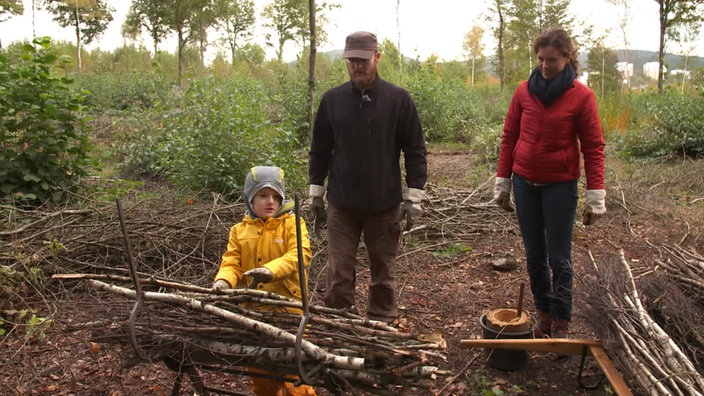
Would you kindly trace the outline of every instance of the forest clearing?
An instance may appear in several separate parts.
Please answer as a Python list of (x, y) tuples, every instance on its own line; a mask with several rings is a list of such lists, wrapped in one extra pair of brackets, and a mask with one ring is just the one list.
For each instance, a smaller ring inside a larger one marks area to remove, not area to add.
[[(435, 386), (446, 394), (530, 394), (553, 395), (576, 394), (608, 394), (609, 385), (603, 382), (594, 390), (581, 389), (578, 379), (580, 357), (560, 360), (553, 354), (530, 352), (526, 367), (511, 372), (490, 368), (483, 351), (458, 347), (461, 340), (483, 337), (478, 318), (489, 309), (516, 306), (520, 282), (527, 281), (520, 239), (515, 219), (489, 204), (491, 174), (474, 168), (466, 152), (431, 148), (427, 210), (407, 236), (398, 260), (399, 302), (401, 310), (400, 330), (416, 333), (440, 333), (448, 346), (440, 369), (453, 373)], [(700, 298), (701, 267), (690, 288), (681, 286), (679, 274), (670, 268), (682, 257), (701, 262), (703, 218), (702, 195), (679, 196), (681, 190), (703, 185), (699, 162), (661, 163), (637, 167), (615, 160), (608, 164), (609, 214), (591, 227), (575, 224), (575, 273), (579, 284), (575, 298), (574, 338), (601, 340), (636, 395), (646, 393), (620, 364), (627, 361), (616, 333), (608, 332), (608, 308), (599, 299), (610, 276), (620, 276), (619, 261), (626, 260), (635, 280), (644, 305), (675, 341), (688, 340), (679, 346), (701, 371), (702, 308)], [(13, 394), (57, 394), (158, 395), (170, 393), (176, 374), (162, 363), (140, 364), (121, 370), (121, 355), (130, 354), (129, 344), (95, 342), (91, 331), (79, 325), (107, 318), (107, 312), (119, 312), (112, 297), (87, 287), (83, 281), (42, 280), (43, 290), (26, 289), (12, 299), (33, 307), (37, 317), (50, 318), (53, 325), (30, 324), (9, 328), (2, 342), (2, 388)], [(138, 263), (144, 274), (183, 280), (207, 287), (214, 273), (226, 238), (227, 227), (239, 217), (242, 206), (172, 195), (158, 185), (134, 191), (131, 199), (124, 195), (127, 222)], [(22, 246), (21, 254), (41, 261), (58, 273), (125, 273), (126, 265), (114, 203), (86, 201), (91, 214), (68, 211), (30, 226), (3, 233), (4, 252)], [(67, 239), (73, 227), (90, 229), (93, 237), (114, 248), (102, 251), (74, 236), (54, 257), (38, 235), (44, 229), (58, 241)], [(313, 239), (315, 256), (310, 272), (311, 304), (319, 304), (325, 255), (325, 240)], [(247, 394), (246, 377), (206, 371), (201, 376), (208, 387)], [(368, 272), (361, 254), (357, 287), (360, 310), (364, 310)], [(496, 271), (491, 264), (497, 259), (509, 257), (518, 264), (514, 270)], [(588, 361), (583, 383), (598, 383), (600, 370)], [(398, 394), (427, 394), (415, 388), (391, 387)], [(185, 379), (181, 394), (193, 394), (192, 384)], [(168, 235), (148, 231), (152, 227), (172, 229)], [(526, 298), (526, 310), (532, 311), (530, 298)]]

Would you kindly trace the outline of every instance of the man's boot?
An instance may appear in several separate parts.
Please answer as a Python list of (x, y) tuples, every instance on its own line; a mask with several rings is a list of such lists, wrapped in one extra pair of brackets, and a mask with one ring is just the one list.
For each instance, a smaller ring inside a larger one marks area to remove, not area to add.
[(551, 313), (545, 311), (537, 310), (536, 315), (536, 320), (537, 322), (534, 328), (533, 333), (534, 338), (546, 338), (551, 336), (552, 318)]

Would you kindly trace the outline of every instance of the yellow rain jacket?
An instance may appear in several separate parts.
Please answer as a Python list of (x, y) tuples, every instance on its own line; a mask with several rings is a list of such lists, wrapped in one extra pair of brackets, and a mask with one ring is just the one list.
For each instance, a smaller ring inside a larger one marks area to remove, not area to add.
[[(298, 259), (295, 220), (295, 216), (289, 212), (276, 217), (269, 218), (266, 222), (261, 219), (246, 214), (243, 220), (230, 229), (227, 251), (223, 254), (221, 266), (214, 280), (224, 279), (233, 287), (247, 287), (252, 281), (252, 277), (244, 277), (243, 273), (254, 268), (265, 267), (272, 272), (274, 278), (268, 283), (258, 283), (257, 289), (271, 292), (301, 301), (301, 291), (298, 270)], [(306, 273), (312, 257), (308, 233), (303, 219), (300, 218), (303, 263)], [(301, 313), (298, 309), (286, 309), (290, 312)]]

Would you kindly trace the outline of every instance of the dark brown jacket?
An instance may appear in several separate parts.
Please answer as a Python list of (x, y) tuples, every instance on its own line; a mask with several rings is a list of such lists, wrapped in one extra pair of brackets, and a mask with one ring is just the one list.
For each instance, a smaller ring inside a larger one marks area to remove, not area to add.
[(323, 185), (328, 177), (327, 198), (332, 205), (342, 209), (366, 213), (380, 213), (391, 209), (402, 201), (400, 161), (400, 151), (404, 153), (407, 187), (422, 190), (427, 179), (426, 147), (419, 117), (410, 93), (402, 88), (380, 79), (377, 74), (374, 86), (363, 93), (354, 87), (351, 81), (328, 90), (323, 96), (317, 112), (309, 155), (309, 170), (310, 184)]

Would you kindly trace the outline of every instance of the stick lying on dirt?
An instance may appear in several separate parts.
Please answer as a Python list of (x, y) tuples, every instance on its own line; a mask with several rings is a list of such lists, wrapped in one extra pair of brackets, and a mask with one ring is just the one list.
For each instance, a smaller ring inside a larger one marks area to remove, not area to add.
[[(107, 277), (85, 274), (58, 274), (57, 279), (85, 278), (92, 288), (123, 297), (117, 303), (105, 304), (107, 318), (112, 320), (112, 324), (93, 331), (93, 341), (124, 345), (143, 359), (127, 356), (124, 361), (133, 364), (145, 361), (172, 361), (199, 366), (216, 365), (227, 368), (253, 367), (298, 376), (297, 358), (301, 358), (302, 366), (314, 386), (327, 387), (344, 383), (348, 386), (378, 393), (400, 386), (432, 390), (436, 388), (437, 381), (452, 374), (439, 370), (436, 363), (444, 360), (445, 342), (439, 334), (420, 334), (404, 333), (381, 322), (371, 321), (342, 310), (313, 306), (301, 345), (301, 356), (295, 356), (296, 332), (301, 316), (283, 311), (283, 307), (301, 307), (300, 302), (260, 290), (235, 289), (218, 292), (193, 285), (149, 279), (142, 282), (144, 290), (138, 312), (132, 321), (128, 319), (138, 297), (135, 290), (94, 279)], [(249, 308), (262, 304), (276, 309), (270, 313)], [(137, 340), (137, 348), (131, 348), (133, 338)], [(111, 276), (112, 281), (127, 281)]]

